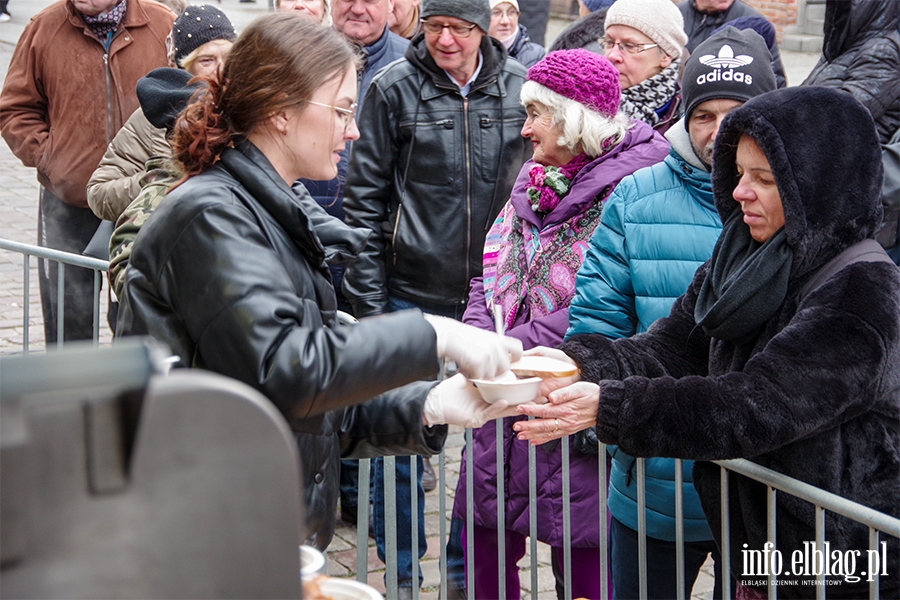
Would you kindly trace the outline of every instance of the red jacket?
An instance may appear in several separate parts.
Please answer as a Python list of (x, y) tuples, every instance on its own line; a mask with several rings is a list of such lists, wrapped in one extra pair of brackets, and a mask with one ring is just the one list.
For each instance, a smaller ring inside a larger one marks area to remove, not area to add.
[(89, 30), (69, 0), (61, 0), (37, 14), (26, 27), (15, 49), (0, 96), (0, 132), (14, 154), (27, 166), (36, 166), (40, 183), (67, 204), (87, 208), (85, 188), (90, 176), (97, 166), (109, 142), (127, 118), (138, 106), (135, 90), (137, 80), (153, 69), (167, 64), (165, 40), (176, 16), (165, 6), (145, 0), (128, 0), (126, 13), (107, 51), (99, 39)]

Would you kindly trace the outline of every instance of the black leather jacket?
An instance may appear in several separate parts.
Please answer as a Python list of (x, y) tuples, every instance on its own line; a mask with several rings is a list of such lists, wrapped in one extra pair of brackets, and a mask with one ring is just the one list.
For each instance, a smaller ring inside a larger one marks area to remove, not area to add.
[[(231, 376), (259, 390), (277, 406), (297, 435), (305, 484), (308, 531), (316, 546), (324, 548), (332, 537), (339, 482), (339, 458), (387, 454), (438, 453), (446, 435), (446, 427), (423, 428), (422, 421), (424, 398), (435, 382), (407, 383), (433, 377), (438, 371), (434, 332), (417, 311), (407, 311), (350, 326), (336, 324), (334, 295), (322, 245), (312, 226), (322, 215), (309, 213), (310, 197), (300, 202), (263, 155), (248, 141), (239, 141), (214, 167), (174, 189), (138, 235), (127, 273), (118, 319), (118, 335), (150, 335), (168, 344), (185, 364)], [(321, 232), (331, 246), (338, 246), (341, 224)], [(364, 237), (350, 237), (344, 249), (358, 247)]]
[(900, 34), (897, 30), (900, 23), (900, 2), (875, 2), (867, 0), (840, 1), (828, 0), (824, 28), (823, 55), (803, 84), (838, 88), (850, 93), (866, 107), (874, 118), (881, 143), (885, 145), (900, 126)]
[(377, 75), (368, 88), (360, 119), (361, 138), (354, 143), (344, 190), (344, 207), (349, 225), (373, 231), (359, 259), (346, 268), (343, 289), (358, 317), (386, 312), (389, 294), (417, 303), (442, 305), (465, 304), (470, 280), (482, 273), (484, 236), (508, 197), (521, 164), (531, 155), (531, 143), (520, 135), (526, 114), (518, 99), (525, 74), (523, 65), (508, 59), (504, 47), (485, 34), (481, 44), (483, 66), (466, 99), (428, 52), (421, 33), (411, 43), (404, 60), (395, 62)]

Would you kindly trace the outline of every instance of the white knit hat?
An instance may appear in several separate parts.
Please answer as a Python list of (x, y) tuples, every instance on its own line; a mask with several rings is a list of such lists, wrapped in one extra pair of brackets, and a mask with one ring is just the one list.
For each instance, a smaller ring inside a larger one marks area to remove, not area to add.
[(521, 12), (517, 0), (490, 0), (490, 7), (492, 10), (498, 5), (505, 2), (510, 4), (514, 7), (517, 12)]
[(605, 21), (605, 28), (615, 25), (628, 26), (641, 32), (654, 41), (667, 55), (676, 59), (681, 58), (686, 43), (688, 39), (684, 31), (684, 23), (682, 13), (671, 0), (616, 0), (608, 10)]

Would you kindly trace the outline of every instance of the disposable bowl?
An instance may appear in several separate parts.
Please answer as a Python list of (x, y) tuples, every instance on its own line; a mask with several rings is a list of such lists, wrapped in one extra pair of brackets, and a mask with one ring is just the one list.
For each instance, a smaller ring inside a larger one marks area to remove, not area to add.
[(500, 400), (505, 400), (511, 405), (517, 405), (532, 401), (538, 397), (541, 378), (535, 377), (519, 380), (513, 372), (509, 371), (492, 380), (471, 380), (485, 401), (492, 404)]

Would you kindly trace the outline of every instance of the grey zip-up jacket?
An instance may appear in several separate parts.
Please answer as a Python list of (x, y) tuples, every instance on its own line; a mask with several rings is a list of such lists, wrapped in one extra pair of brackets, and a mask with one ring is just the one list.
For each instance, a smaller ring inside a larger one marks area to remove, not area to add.
[(368, 88), (359, 121), (363, 136), (354, 144), (344, 190), (344, 207), (348, 224), (374, 232), (356, 262), (346, 267), (343, 290), (358, 317), (387, 312), (388, 296), (397, 296), (417, 304), (462, 305), (467, 301), (469, 280), (481, 275), (483, 247), (488, 228), (507, 199), (519, 169), (531, 152), (531, 143), (520, 134), (526, 115), (518, 100), (526, 69), (518, 62), (510, 60), (501, 44), (485, 35), (480, 47), (484, 63), (466, 98), (428, 53), (422, 33), (411, 41), (405, 57), (377, 74)]

